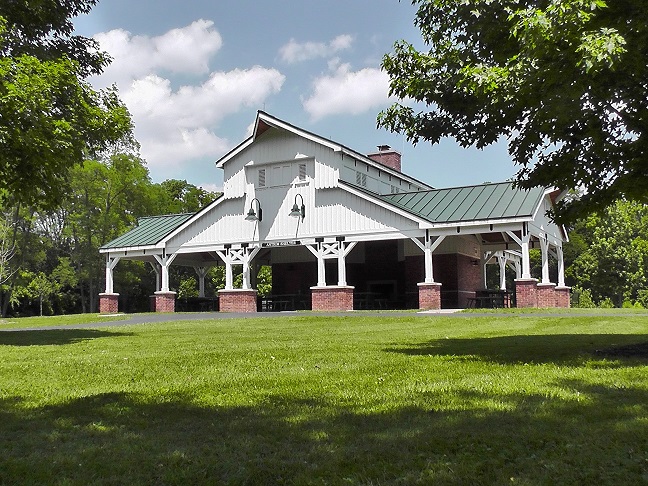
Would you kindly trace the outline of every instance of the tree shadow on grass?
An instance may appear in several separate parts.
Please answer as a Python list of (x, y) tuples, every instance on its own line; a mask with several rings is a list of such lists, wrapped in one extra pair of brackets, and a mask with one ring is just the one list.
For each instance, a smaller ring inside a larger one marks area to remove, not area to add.
[(648, 335), (643, 334), (554, 334), (550, 335), (518, 335), (460, 339), (456, 338), (438, 339), (416, 344), (394, 346), (386, 351), (411, 355), (448, 356), (469, 358), (505, 364), (526, 363), (550, 363), (567, 365), (571, 364), (578, 365), (587, 360), (606, 358), (624, 358), (637, 360), (638, 364), (648, 361), (648, 355), (644, 351), (648, 342)]
[(127, 333), (106, 331), (89, 329), (58, 329), (56, 330), (26, 330), (4, 331), (0, 332), (0, 346), (26, 346), (49, 345), (63, 345), (86, 341), (93, 339), (106, 337), (129, 336), (133, 333)]
[[(0, 484), (472, 484), (640, 484), (648, 480), (648, 423), (645, 419), (648, 391), (640, 386), (621, 390), (572, 380), (564, 383), (588, 399), (577, 401), (518, 393), (495, 396), (474, 390), (463, 390), (461, 400), (474, 406), (442, 409), (420, 403), (372, 413), (366, 406), (333, 404), (325, 397), (302, 398), (274, 394), (258, 405), (220, 407), (199, 405), (188, 395), (175, 394), (153, 400), (136, 394), (103, 393), (40, 408), (26, 407), (15, 397), (0, 401), (3, 453), (0, 457)], [(498, 401), (501, 409), (475, 406), (475, 402)]]

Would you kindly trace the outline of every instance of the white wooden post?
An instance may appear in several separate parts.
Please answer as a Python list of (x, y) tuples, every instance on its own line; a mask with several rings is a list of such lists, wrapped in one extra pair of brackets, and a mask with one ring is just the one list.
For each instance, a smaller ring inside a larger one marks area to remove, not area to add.
[(549, 244), (546, 238), (540, 238), (542, 262), (542, 278), (541, 283), (550, 283), (549, 270)]
[(499, 265), (500, 279), (500, 290), (506, 290), (506, 273), (507, 259), (506, 255), (502, 251), (502, 254), (497, 257)]
[(323, 249), (323, 245), (321, 242), (317, 244), (317, 251), (316, 255), (317, 259), (318, 279), (317, 286), (322, 287), (326, 286), (326, 277), (324, 253)]
[(344, 241), (339, 241), (337, 250), (338, 272), (338, 286), (347, 286), (346, 277), (345, 252), (345, 246)]
[(247, 246), (240, 249), (234, 249), (228, 248), (224, 251), (217, 251), (218, 256), (221, 258), (225, 265), (226, 270), (225, 275), (225, 290), (233, 290), (233, 264), (241, 264), (243, 269), (243, 274), (242, 289), (246, 290), (250, 290), (250, 268), (251, 262), (258, 252), (261, 250), (261, 246), (250, 249)]
[(115, 267), (120, 260), (119, 256), (113, 257), (107, 256), (106, 261), (106, 272), (105, 270), (106, 284), (105, 293), (110, 294), (114, 293), (114, 288), (113, 271)]
[(306, 245), (305, 248), (311, 252), (315, 256), (317, 260), (317, 287), (322, 287), (326, 286), (325, 262), (326, 244), (322, 242), (317, 242), (314, 246)]
[(565, 287), (565, 276), (564, 255), (562, 245), (558, 245), (556, 248), (558, 265), (558, 287)]
[(531, 279), (530, 260), (529, 250), (530, 244), (530, 238), (531, 236), (528, 230), (526, 223), (524, 223), (521, 230), (522, 238), (518, 238), (512, 231), (507, 231), (506, 234), (521, 247), (521, 257), (522, 261), (521, 268), (521, 275), (516, 276), (519, 279)]
[(205, 267), (193, 267), (196, 272), (199, 280), (198, 279), (199, 289), (199, 297), (205, 297), (205, 279), (207, 272), (207, 268)]
[(433, 252), (441, 243), (445, 238), (445, 236), (439, 236), (433, 241), (426, 229), (425, 241), (423, 243), (417, 238), (410, 238), (424, 253), (424, 260), (425, 274), (424, 283), (435, 283), (433, 272)]
[(160, 292), (169, 292), (169, 268), (172, 263), (176, 258), (177, 254), (173, 254), (165, 256), (154, 255), (154, 257), (159, 264), (161, 268), (161, 285)]
[(155, 292), (159, 292), (161, 288), (161, 272), (159, 264), (155, 262), (149, 262), (155, 274)]
[(251, 263), (256, 254), (260, 251), (261, 247), (248, 248), (248, 247), (243, 248), (239, 255), (239, 259), (241, 262), (243, 269), (243, 276), (242, 289), (246, 290), (251, 289)]
[(530, 234), (526, 233), (523, 236), (521, 240), (522, 260), (522, 279), (531, 279), (530, 258), (529, 250), (530, 246)]

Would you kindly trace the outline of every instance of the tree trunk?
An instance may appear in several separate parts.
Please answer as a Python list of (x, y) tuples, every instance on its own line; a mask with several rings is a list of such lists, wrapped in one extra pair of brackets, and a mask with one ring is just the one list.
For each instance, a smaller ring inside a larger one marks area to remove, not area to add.
[(39, 298), (39, 305), (40, 315), (42, 318), (43, 314), (43, 299), (41, 295)]

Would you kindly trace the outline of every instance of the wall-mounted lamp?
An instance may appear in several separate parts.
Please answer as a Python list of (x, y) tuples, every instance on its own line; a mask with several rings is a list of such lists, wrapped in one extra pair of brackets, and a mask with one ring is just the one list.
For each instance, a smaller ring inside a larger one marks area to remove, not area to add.
[[(292, 208), (289, 214), (289, 216), (294, 217), (301, 218), (302, 222), (305, 217), (305, 206), (304, 201), (302, 196), (299, 193), (295, 195), (295, 200)], [(298, 196), (301, 200), (301, 206), (299, 206), (297, 200)]]
[(472, 261), (471, 259), (471, 264), (474, 266), (478, 266), (480, 263), (480, 261), (478, 260), (473, 259)]
[[(259, 200), (257, 198), (253, 198), (251, 202), (251, 206), (247, 215), (244, 220), (253, 221), (262, 221), (262, 211)], [(257, 204), (257, 212), (255, 212), (254, 208), (254, 204), (255, 200)]]

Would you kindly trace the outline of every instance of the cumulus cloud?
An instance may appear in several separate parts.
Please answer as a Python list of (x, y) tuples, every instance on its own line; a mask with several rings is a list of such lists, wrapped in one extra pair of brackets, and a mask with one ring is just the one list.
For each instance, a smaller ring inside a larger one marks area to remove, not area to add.
[(132, 114), (136, 124), (135, 134), (142, 147), (142, 154), (150, 164), (165, 165), (203, 156), (218, 156), (227, 150), (229, 142), (215, 135), (212, 129), (227, 116), (237, 112), (244, 107), (260, 105), (268, 96), (279, 91), (284, 81), (284, 76), (276, 70), (256, 66), (249, 69), (212, 73), (203, 84), (192, 86), (183, 86), (174, 91), (169, 80), (156, 75), (150, 75), (134, 81), (121, 96)]
[[(122, 30), (115, 30), (94, 36), (115, 60), (98, 79), (92, 80), (96, 87), (103, 87), (117, 82), (121, 97), (131, 113), (135, 124), (135, 135), (141, 146), (141, 154), (147, 161), (150, 168), (163, 170), (200, 157), (217, 157), (226, 152), (231, 145), (229, 141), (218, 136), (215, 131), (224, 118), (247, 107), (260, 105), (269, 96), (280, 91), (285, 79), (279, 71), (259, 66), (243, 69), (210, 72), (209, 62), (222, 45), (222, 39), (211, 21), (199, 20), (185, 27), (171, 30), (158, 37), (136, 36)], [(199, 75), (200, 81), (176, 87), (172, 80), (174, 74), (187, 75)]]
[(303, 101), (303, 106), (314, 121), (331, 115), (346, 114), (356, 115), (385, 105), (390, 102), (389, 94), (389, 76), (378, 68), (365, 68), (358, 71), (352, 71), (350, 64), (340, 64), (338, 60), (334, 60), (329, 63), (329, 67), (332, 73), (318, 78), (313, 82), (313, 93)]
[(343, 34), (336, 37), (328, 43), (321, 43), (311, 42), (299, 43), (292, 38), (286, 45), (281, 47), (279, 52), (282, 60), (288, 63), (294, 63), (319, 58), (329, 57), (340, 51), (351, 48), (353, 41), (353, 36), (347, 34)]
[(164, 71), (175, 73), (201, 74), (209, 71), (208, 61), (222, 47), (222, 38), (213, 26), (213, 22), (201, 19), (185, 27), (171, 30), (161, 36), (153, 37), (134, 35), (122, 29), (118, 29), (95, 35), (94, 38), (100, 43), (101, 47), (113, 57), (113, 61), (98, 80), (100, 84), (108, 85), (114, 82), (119, 85), (149, 74), (153, 72)]

